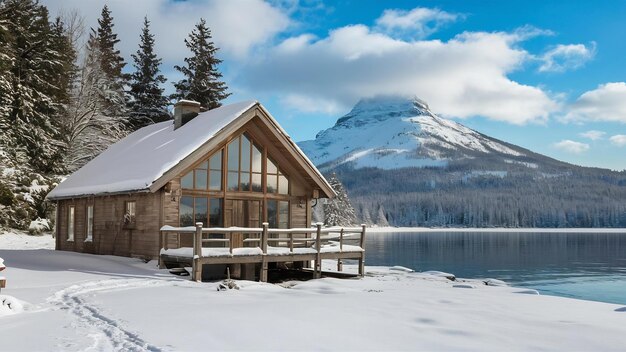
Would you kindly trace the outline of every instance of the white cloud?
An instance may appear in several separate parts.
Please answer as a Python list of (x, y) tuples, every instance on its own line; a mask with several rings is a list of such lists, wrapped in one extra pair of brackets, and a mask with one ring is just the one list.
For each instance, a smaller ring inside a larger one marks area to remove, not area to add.
[(587, 144), (570, 140), (563, 140), (561, 141), (556, 143), (555, 142), (553, 146), (558, 149), (569, 153), (580, 154), (589, 150), (590, 146)]
[(603, 138), (606, 133), (606, 132), (594, 130), (591, 130), (578, 134), (582, 137), (587, 138), (591, 140), (598, 140)]
[(613, 135), (615, 136), (611, 136), (609, 139), (611, 142), (613, 144), (620, 147), (626, 146), (626, 135)]
[(539, 58), (543, 62), (539, 69), (540, 72), (561, 72), (581, 67), (595, 56), (596, 46), (595, 42), (592, 42), (588, 47), (583, 44), (570, 44), (568, 45), (560, 44), (548, 51)]
[(615, 82), (601, 85), (596, 89), (583, 93), (574, 103), (570, 105), (569, 110), (564, 119), (567, 121), (581, 122), (582, 121), (602, 121), (626, 123), (626, 82)]
[(152, 31), (156, 37), (156, 51), (167, 62), (180, 62), (189, 53), (183, 41), (201, 17), (206, 19), (211, 30), (216, 45), (222, 49), (221, 54), (241, 59), (255, 46), (266, 43), (289, 26), (292, 22), (282, 8), (275, 7), (261, 0), (232, 0), (228, 1), (210, 0), (177, 1), (163, 0), (135, 0), (131, 2), (124, 0), (41, 0), (49, 9), (53, 17), (61, 10), (78, 9), (85, 19), (87, 27), (96, 27), (103, 5), (107, 4), (114, 18), (115, 30), (121, 40), (119, 44), (122, 54), (127, 58), (137, 49), (143, 17), (147, 15), (152, 24)]
[(435, 32), (443, 25), (450, 22), (454, 22), (462, 16), (458, 14), (450, 13), (437, 9), (417, 7), (409, 11), (393, 9), (389, 9), (384, 11), (381, 17), (376, 20), (377, 29), (392, 34), (404, 34), (411, 38), (424, 38)]
[(322, 99), (316, 99), (308, 96), (295, 94), (289, 94), (280, 100), (284, 105), (302, 112), (309, 113), (337, 114), (343, 111), (343, 106), (339, 105), (334, 101), (326, 101)]
[(265, 51), (263, 56), (258, 56), (240, 71), (238, 83), (253, 91), (270, 92), (279, 96), (295, 95), (308, 97), (308, 101), (317, 101), (321, 111), (333, 109), (341, 105), (345, 109), (355, 103), (359, 98), (383, 94), (416, 95), (426, 101), (436, 112), (444, 115), (465, 118), (479, 115), (492, 119), (518, 124), (545, 121), (551, 113), (559, 109), (559, 103), (541, 88), (522, 84), (510, 79), (508, 74), (518, 69), (531, 58), (530, 54), (516, 46), (520, 41), (536, 35), (549, 34), (532, 27), (524, 27), (512, 33), (465, 32), (445, 42), (437, 40), (405, 41), (376, 31), (364, 25), (350, 25), (332, 30), (326, 37), (318, 38), (308, 35), (288, 38), (274, 49)]

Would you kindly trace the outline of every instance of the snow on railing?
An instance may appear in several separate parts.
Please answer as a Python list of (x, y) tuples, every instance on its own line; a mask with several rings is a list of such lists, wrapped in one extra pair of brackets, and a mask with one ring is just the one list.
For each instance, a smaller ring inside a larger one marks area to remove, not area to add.
[[(167, 251), (168, 247), (167, 235), (174, 233), (178, 236), (177, 241), (180, 248), (180, 234), (193, 234), (193, 262), (195, 267), (197, 260), (203, 258), (202, 248), (204, 243), (224, 243), (229, 249), (229, 255), (233, 256), (233, 250), (240, 247), (234, 247), (235, 242), (233, 238), (234, 234), (248, 235), (240, 243), (247, 244), (258, 243), (263, 256), (268, 255), (268, 248), (275, 249), (285, 242), (291, 255), (295, 254), (294, 248), (311, 248), (308, 243), (314, 243), (313, 248), (316, 255), (314, 273), (314, 277), (321, 277), (321, 264), (322, 242), (338, 241), (339, 253), (343, 252), (345, 240), (358, 240), (360, 249), (363, 250), (366, 227), (363, 223), (360, 227), (336, 227), (322, 228), (322, 223), (317, 223), (314, 228), (270, 229), (268, 223), (263, 223), (261, 228), (233, 227), (224, 228), (220, 227), (204, 228), (203, 223), (198, 222), (195, 227), (191, 226), (183, 227), (163, 226), (160, 230), (162, 234), (161, 241), (163, 249)], [(204, 234), (223, 235), (225, 238), (204, 238)], [(341, 270), (342, 262), (338, 258), (338, 269)], [(270, 235), (287, 235), (287, 237), (270, 237)], [(294, 235), (305, 235), (305, 237), (298, 237)], [(269, 242), (275, 246), (268, 246)], [(363, 272), (361, 266), (358, 271)]]

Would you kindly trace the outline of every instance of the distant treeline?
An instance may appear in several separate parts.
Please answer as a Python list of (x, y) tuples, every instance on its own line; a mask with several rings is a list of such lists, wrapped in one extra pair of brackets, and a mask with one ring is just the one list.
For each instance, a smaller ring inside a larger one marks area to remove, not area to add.
[(489, 165), (488, 169), (503, 171), (492, 172), (473, 169), (466, 165), (456, 163), (447, 168), (410, 168), (391, 170), (368, 168), (355, 170), (348, 167), (334, 170), (345, 186), (355, 209), (361, 220), (382, 225), (386, 222), (395, 226), (450, 226), (483, 227), (626, 227), (626, 172), (616, 172), (600, 169), (578, 167), (561, 163), (533, 169), (519, 165)]

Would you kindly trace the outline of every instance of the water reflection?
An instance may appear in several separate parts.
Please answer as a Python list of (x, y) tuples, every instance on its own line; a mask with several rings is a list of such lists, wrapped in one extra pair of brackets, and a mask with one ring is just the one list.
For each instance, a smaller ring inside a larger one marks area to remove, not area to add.
[(442, 233), (384, 233), (370, 234), (366, 239), (366, 265), (403, 265), (420, 271), (431, 270), (439, 270), (453, 273), (459, 277), (474, 278), (494, 277), (505, 281), (513, 285), (534, 288), (543, 293), (578, 298), (626, 304), (626, 234), (611, 234), (519, 233), (485, 233), (446, 232)]

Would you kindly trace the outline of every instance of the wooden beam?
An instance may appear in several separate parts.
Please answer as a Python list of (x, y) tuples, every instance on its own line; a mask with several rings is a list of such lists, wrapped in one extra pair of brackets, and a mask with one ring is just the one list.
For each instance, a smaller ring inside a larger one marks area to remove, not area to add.
[(268, 271), (267, 252), (267, 248), (268, 232), (269, 222), (263, 222), (262, 225), (263, 230), (261, 236), (261, 248), (263, 255), (262, 260), (259, 277), (259, 281), (263, 282), (267, 282), (268, 278)]
[(321, 264), (322, 266), (321, 257), (321, 231), (322, 223), (317, 222), (316, 227), (316, 231), (317, 235), (315, 244), (317, 253), (315, 261), (315, 263), (314, 278), (320, 278), (321, 276)]
[(196, 230), (194, 234), (193, 258), (192, 265), (192, 280), (200, 283), (202, 276), (202, 265), (200, 262), (202, 255), (202, 228), (203, 224), (199, 221), (196, 225)]

